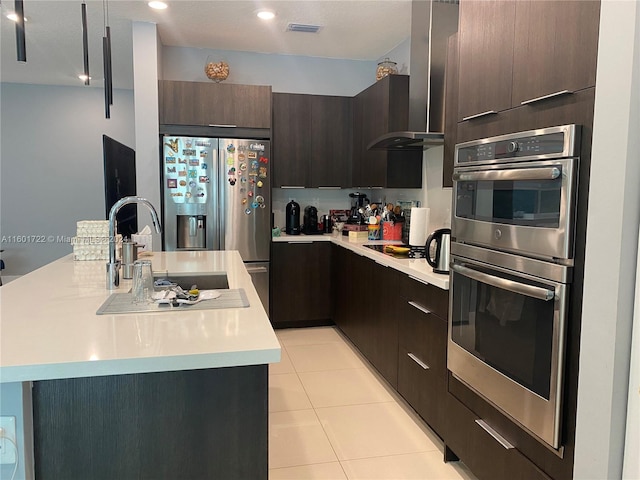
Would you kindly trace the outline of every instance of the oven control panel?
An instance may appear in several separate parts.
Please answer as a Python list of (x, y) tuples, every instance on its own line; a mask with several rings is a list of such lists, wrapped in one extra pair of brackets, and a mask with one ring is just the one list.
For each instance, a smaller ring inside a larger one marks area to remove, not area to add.
[(579, 127), (572, 125), (563, 127), (559, 127), (523, 132), (519, 134), (512, 134), (464, 143), (456, 146), (456, 154), (455, 165), (462, 165), (476, 163), (486, 163), (501, 162), (507, 159), (519, 160), (540, 157), (564, 157), (577, 155), (576, 149), (578, 144), (576, 140)]

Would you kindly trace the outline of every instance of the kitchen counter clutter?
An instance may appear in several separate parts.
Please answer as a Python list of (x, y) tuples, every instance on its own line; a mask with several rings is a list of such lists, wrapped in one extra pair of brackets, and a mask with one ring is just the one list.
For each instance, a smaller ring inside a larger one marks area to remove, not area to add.
[(230, 288), (242, 288), (247, 296), (250, 307), (191, 311), (176, 308), (157, 313), (106, 315), (96, 316), (96, 311), (113, 292), (127, 292), (131, 286), (131, 280), (121, 280), (120, 288), (113, 291), (105, 289), (105, 261), (74, 262), (71, 254), (2, 287), (0, 382), (14, 382), (129, 374), (266, 364), (280, 361), (280, 346), (239, 254), (234, 251), (205, 251), (199, 252), (156, 252), (150, 257), (154, 273), (227, 273)]
[(272, 238), (272, 242), (302, 243), (317, 242), (329, 242), (350, 250), (359, 255), (369, 258), (382, 265), (393, 268), (414, 278), (420, 281), (425, 282), (444, 290), (449, 290), (449, 276), (444, 274), (437, 274), (433, 272), (433, 268), (429, 265), (425, 259), (419, 259), (399, 258), (383, 254), (365, 247), (364, 244), (397, 244), (397, 241), (387, 241), (351, 240), (346, 236), (335, 236), (327, 234), (317, 235), (288, 235), (282, 234), (281, 236)]

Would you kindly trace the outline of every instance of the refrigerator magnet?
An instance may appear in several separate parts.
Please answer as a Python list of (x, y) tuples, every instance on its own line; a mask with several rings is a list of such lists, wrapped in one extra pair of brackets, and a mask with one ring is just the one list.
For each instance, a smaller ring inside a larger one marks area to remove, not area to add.
[(194, 182), (193, 180), (189, 182), (189, 186), (193, 188), (193, 187), (197, 187), (195, 186), (197, 185), (195, 181)]
[(246, 194), (250, 197), (253, 197), (254, 194), (253, 191), (250, 191)]
[(257, 195), (255, 199), (256, 202), (260, 204), (263, 204), (264, 202), (264, 197), (261, 195)]
[(261, 180), (257, 182), (257, 187), (260, 188), (263, 186), (263, 182)]
[(247, 204), (248, 201), (247, 198), (243, 198), (241, 201), (241, 202), (243, 205)]
[(181, 187), (185, 187), (187, 183), (185, 180), (181, 180), (180, 179), (179, 184)]
[(245, 162), (241, 162), (243, 163), (240, 163), (239, 167), (241, 171), (246, 171), (247, 167), (247, 163)]
[(191, 192), (186, 192), (185, 195), (186, 198), (191, 198), (192, 195)]
[(233, 144), (229, 144), (226, 148), (226, 149), (228, 153), (235, 153), (236, 150), (234, 145)]
[(241, 177), (241, 182), (242, 184), (246, 184), (247, 180), (247, 178), (245, 177)]
[(253, 203), (252, 201), (251, 207), (254, 209), (258, 208), (259, 206), (258, 202), (254, 201)]
[(246, 208), (244, 212), (247, 215), (251, 215), (252, 211), (252, 209), (250, 208)]
[(228, 175), (234, 175), (236, 171), (235, 167), (233, 167), (228, 170)]
[(261, 178), (266, 178), (267, 176), (267, 168), (265, 167), (260, 167), (259, 170), (258, 176)]
[(191, 178), (196, 178), (198, 177), (197, 172), (197, 170), (189, 170), (188, 173), (188, 177)]
[(268, 162), (268, 158), (263, 156), (261, 156), (259, 160), (260, 164), (261, 163), (267, 164)]
[(244, 153), (243, 154), (242, 152), (238, 154), (238, 160), (243, 161), (244, 161), (246, 157)]
[(252, 151), (249, 151), (248, 154), (248, 158), (251, 159), (256, 159), (257, 157), (257, 153)]
[(208, 165), (207, 163), (203, 163), (202, 162), (201, 167), (203, 170), (207, 170), (208, 169)]
[(167, 188), (177, 188), (177, 179), (167, 179)]
[(228, 180), (230, 185), (233, 186), (236, 184), (236, 178), (234, 177), (229, 177)]
[(176, 158), (174, 157), (165, 157), (165, 162), (168, 164), (175, 164), (176, 162)]
[(199, 183), (209, 183), (209, 177), (207, 176), (200, 176), (199, 179)]

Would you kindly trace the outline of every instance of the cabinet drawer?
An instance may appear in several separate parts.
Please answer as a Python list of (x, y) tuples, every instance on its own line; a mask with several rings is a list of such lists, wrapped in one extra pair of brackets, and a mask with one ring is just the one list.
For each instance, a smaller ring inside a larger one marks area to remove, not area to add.
[(471, 470), (479, 479), (496, 480), (502, 479), (509, 480), (547, 480), (551, 479), (511, 444), (509, 439), (504, 437), (465, 406), (452, 395), (448, 394), (446, 399), (447, 415), (446, 436), (445, 441), (446, 447), (455, 453)]
[(407, 301), (411, 301), (436, 315), (446, 321), (448, 317), (448, 290), (444, 290), (411, 277), (407, 275), (403, 277), (402, 290), (402, 295)]
[(427, 310), (421, 305), (414, 301), (407, 301), (401, 310), (399, 325), (398, 384), (398, 391), (416, 411), (440, 436), (444, 438), (446, 425), (445, 418), (446, 378), (447, 380), (446, 359), (447, 326), (446, 322)]

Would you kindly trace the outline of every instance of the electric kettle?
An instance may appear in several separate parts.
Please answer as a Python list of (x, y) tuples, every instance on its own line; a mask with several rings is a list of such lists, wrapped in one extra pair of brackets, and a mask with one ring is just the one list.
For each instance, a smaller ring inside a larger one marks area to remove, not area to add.
[[(426, 259), (429, 265), (432, 266), (435, 273), (448, 274), (449, 272), (450, 240), (451, 230), (448, 228), (442, 228), (431, 233), (426, 240), (425, 251)], [(431, 258), (430, 248), (433, 241), (436, 241), (435, 252), (435, 258)]]

